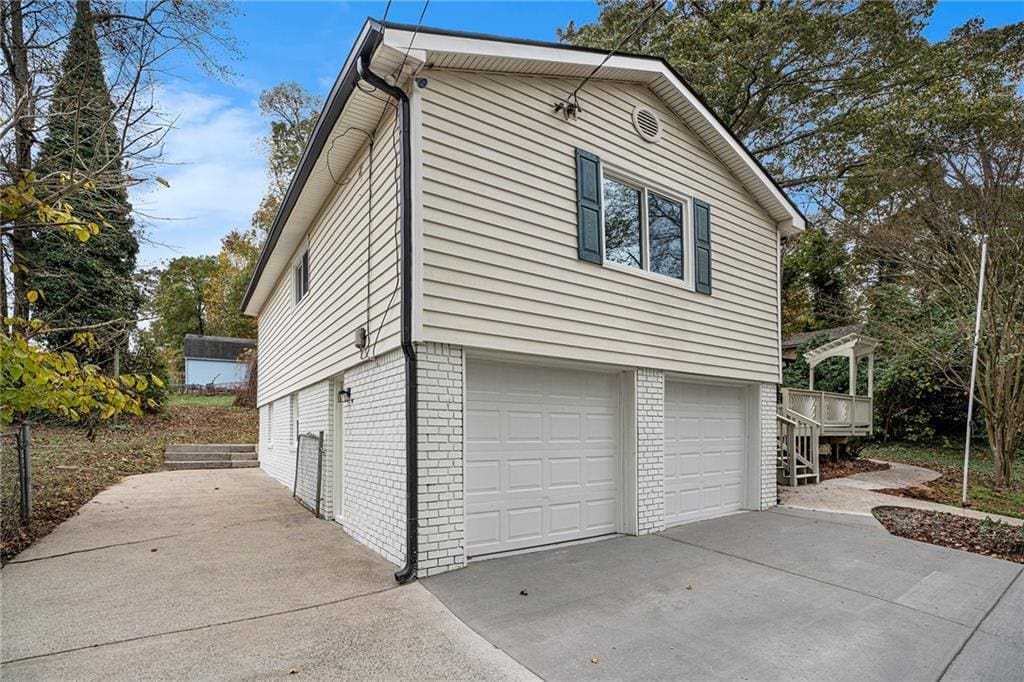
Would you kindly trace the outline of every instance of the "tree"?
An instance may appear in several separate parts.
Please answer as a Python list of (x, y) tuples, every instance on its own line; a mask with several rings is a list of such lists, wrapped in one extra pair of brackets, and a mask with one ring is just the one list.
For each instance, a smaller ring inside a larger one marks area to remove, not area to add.
[(219, 335), (243, 338), (254, 338), (256, 330), (255, 320), (241, 312), (241, 303), (259, 256), (260, 249), (256, 241), (255, 231), (243, 232), (232, 230), (222, 240), (221, 249), (217, 256), (217, 265), (209, 279), (204, 292), (208, 316), (207, 327)]
[(996, 476), (998, 485), (1009, 485), (1014, 454), (1024, 441), (1024, 160), (1024, 100), (1020, 88), (1024, 71), (1022, 27), (993, 34), (970, 24), (956, 33), (954, 39), (975, 46), (984, 59), (964, 65), (962, 77), (956, 83), (944, 83), (920, 99), (913, 117), (923, 119), (915, 127), (907, 120), (907, 133), (889, 144), (906, 145), (918, 156), (916, 164), (897, 173), (879, 172), (880, 184), (858, 190), (858, 201), (885, 187), (887, 201), (873, 213), (859, 247), (870, 263), (884, 263), (885, 287), (895, 281), (905, 292), (906, 304), (892, 307), (878, 323), (890, 338), (916, 353), (966, 394), (969, 384), (968, 368), (972, 340), (981, 239), (988, 241), (989, 259), (985, 275), (985, 294), (979, 350), (977, 401), (984, 410), (987, 438), (997, 461)]
[(296, 82), (284, 82), (262, 92), (259, 99), (260, 112), (270, 123), (270, 134), (264, 141), (268, 155), (267, 165), (269, 180), (268, 188), (252, 220), (253, 227), (265, 234), (270, 228), (300, 160), (307, 141), (315, 126), (322, 103), (321, 99), (309, 93)]
[[(52, 1), (3, 0), (0, 4), (0, 46), (5, 68), (0, 76), (0, 182), (5, 188), (28, 182), (30, 200), (21, 202), (19, 211), (5, 211), (0, 233), (1, 259), (14, 267), (3, 272), (3, 311), (23, 320), (29, 317), (30, 264), (25, 261), (31, 236), (67, 225), (43, 218), (36, 208), (69, 205), (66, 198), (84, 190), (103, 192), (103, 182), (111, 168), (53, 175), (36, 172), (36, 149), (51, 116), (75, 117), (79, 112), (64, 109), (53, 101), (61, 82), (66, 48), (71, 38), (78, 6)], [(105, 63), (112, 103), (111, 122), (116, 130), (119, 153), (107, 153), (109, 159), (119, 158), (126, 170), (124, 179), (112, 174), (118, 186), (150, 182), (153, 167), (159, 158), (162, 138), (169, 125), (152, 103), (162, 63), (172, 54), (184, 52), (210, 73), (227, 73), (219, 57), (234, 54), (234, 41), (225, 34), (226, 18), (235, 11), (225, 0), (211, 0), (201, 3), (168, 0), (94, 0), (94, 28)], [(104, 220), (83, 210), (73, 211), (78, 227), (84, 230), (103, 225)], [(77, 141), (95, 143), (98, 138)]]
[[(918, 63), (927, 57), (928, 44), (921, 32), (934, 4), (932, 0), (846, 4), (820, 0), (740, 3), (729, 0), (690, 0), (656, 12), (623, 46), (621, 50), (663, 56), (704, 97), (710, 107), (787, 189), (828, 215), (837, 209), (835, 197), (844, 180), (861, 169), (866, 159), (861, 143), (865, 130), (874, 126), (891, 101), (928, 83), (916, 73)], [(651, 4), (632, 0), (599, 0), (601, 11), (597, 22), (580, 26), (571, 23), (557, 33), (560, 39), (571, 44), (611, 49), (637, 28), (651, 12)], [(579, 94), (585, 116), (587, 91)]]
[[(27, 245), (26, 259), (31, 271), (28, 286), (44, 293), (32, 305), (33, 314), (60, 328), (75, 329), (115, 320), (124, 320), (124, 325), (103, 328), (102, 359), (109, 359), (115, 345), (125, 349), (126, 331), (133, 327), (141, 299), (132, 279), (139, 245), (132, 229), (131, 208), (122, 171), (120, 134), (115, 124), (113, 103), (107, 88), (92, 12), (88, 0), (79, 0), (60, 77), (51, 100), (46, 137), (36, 171), (58, 185), (51, 191), (59, 193), (62, 180), (79, 175), (89, 176), (94, 190), (84, 188), (66, 197), (80, 212), (101, 217), (105, 228), (84, 243), (65, 230), (39, 229)], [(73, 332), (47, 334), (46, 339), (55, 348), (66, 347)]]
[(171, 361), (180, 372), (183, 368), (182, 354), (185, 334), (207, 334), (210, 330), (208, 322), (209, 313), (206, 296), (210, 281), (217, 269), (217, 258), (212, 256), (196, 257), (180, 257), (172, 260), (160, 274), (155, 291), (152, 306), (157, 318), (153, 326), (153, 332), (159, 345), (168, 351)]
[[(160, 63), (172, 53), (185, 51), (210, 72), (222, 72), (215, 53), (233, 50), (232, 41), (221, 32), (232, 7), (222, 0), (197, 3), (168, 0), (96, 0), (94, 29), (105, 57), (112, 110), (99, 135), (62, 136), (75, 144), (70, 153), (96, 159), (94, 145), (103, 145), (109, 164), (83, 169), (72, 163), (72, 170), (36, 168), (36, 148), (50, 119), (86, 120), (91, 112), (87, 102), (75, 101), (72, 108), (54, 97), (62, 84), (68, 93), (64, 55), (71, 41), (84, 46), (82, 27), (72, 36), (73, 19), (82, 15), (79, 7), (53, 1), (0, 0), (0, 46), (5, 68), (0, 76), (0, 223), (0, 291), (0, 424), (5, 425), (39, 409), (91, 425), (122, 412), (139, 412), (144, 392), (160, 379), (141, 375), (104, 376), (97, 365), (80, 362), (76, 355), (94, 356), (98, 349), (96, 334), (104, 332), (109, 321), (72, 328), (51, 325), (41, 318), (29, 319), (31, 305), (46, 299), (46, 290), (30, 288), (34, 265), (27, 259), (31, 237), (72, 234), (83, 245), (113, 225), (87, 204), (90, 197), (102, 202), (131, 184), (140, 184), (159, 157), (160, 141), (168, 126), (151, 103)], [(70, 350), (45, 349), (39, 339), (68, 334)], [(68, 200), (71, 196), (87, 205), (81, 211)], [(81, 84), (96, 83), (95, 72)]]
[(849, 255), (840, 239), (821, 228), (810, 228), (785, 246), (782, 263), (781, 288), (783, 310), (782, 329), (784, 335), (798, 332), (832, 328), (850, 323), (854, 318), (847, 270)]

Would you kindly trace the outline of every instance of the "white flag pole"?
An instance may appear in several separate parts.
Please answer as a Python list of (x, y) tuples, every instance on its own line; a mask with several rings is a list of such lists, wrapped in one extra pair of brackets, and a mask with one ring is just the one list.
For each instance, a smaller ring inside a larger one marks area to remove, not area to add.
[(983, 237), (981, 245), (981, 260), (978, 283), (978, 293), (976, 307), (976, 316), (974, 334), (969, 397), (966, 428), (966, 436), (964, 454), (962, 500), (962, 506), (967, 508), (968, 492), (968, 473), (970, 452), (974, 397), (975, 389), (979, 342), (984, 284), (987, 250), (987, 239)]

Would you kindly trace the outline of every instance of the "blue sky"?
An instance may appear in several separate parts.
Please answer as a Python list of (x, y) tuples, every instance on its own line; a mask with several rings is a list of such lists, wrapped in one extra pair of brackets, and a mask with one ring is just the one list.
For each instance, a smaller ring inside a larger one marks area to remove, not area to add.
[[(163, 108), (177, 123), (166, 139), (165, 156), (168, 163), (159, 173), (171, 183), (169, 189), (157, 185), (132, 194), (134, 204), (149, 226), (139, 257), (139, 266), (150, 266), (177, 256), (216, 253), (221, 237), (232, 228), (246, 227), (266, 184), (260, 137), (266, 129), (255, 104), (261, 90), (291, 79), (322, 96), (329, 90), (366, 16), (382, 17), (386, 2), (242, 2), (230, 26), (242, 49), (239, 58), (229, 64), (238, 75), (230, 82), (210, 78), (186, 62), (174, 66), (158, 94)], [(424, 21), (424, 25), (554, 41), (556, 29), (573, 20), (582, 24), (597, 17), (597, 5), (591, 1), (477, 2), (431, 0)], [(1024, 2), (960, 2), (947, 0), (939, 3), (925, 34), (936, 41), (969, 18), (981, 16), (989, 27), (1024, 20)], [(421, 0), (393, 1), (389, 20), (415, 24), (423, 5)]]

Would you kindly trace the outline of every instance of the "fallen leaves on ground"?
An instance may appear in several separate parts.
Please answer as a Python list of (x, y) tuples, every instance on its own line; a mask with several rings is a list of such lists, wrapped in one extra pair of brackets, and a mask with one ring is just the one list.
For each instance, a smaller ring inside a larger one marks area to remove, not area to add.
[(860, 458), (852, 459), (842, 459), (836, 462), (823, 456), (820, 461), (820, 477), (821, 481), (851, 476), (857, 474), (891, 469), (889, 463), (882, 463)]
[[(94, 440), (89, 440), (84, 429), (66, 425), (38, 424), (31, 426), (33, 515), (28, 527), (18, 527), (16, 515), (4, 513), (0, 546), (0, 558), (4, 563), (75, 513), (82, 505), (125, 476), (154, 471), (162, 464), (165, 445), (172, 443), (256, 443), (258, 434), (258, 414), (256, 410), (187, 405), (171, 405), (162, 413), (124, 419), (120, 424), (97, 427)], [(17, 475), (16, 467), (5, 466), (0, 473), (4, 478)], [(3, 490), (16, 489), (16, 478), (12, 487), (5, 482)], [(5, 451), (4, 464), (11, 459)], [(6, 498), (4, 512), (8, 511)]]
[(872, 509), (874, 515), (891, 534), (906, 538), (1016, 562), (1024, 564), (1024, 528), (988, 519), (981, 520), (942, 512), (887, 506)]

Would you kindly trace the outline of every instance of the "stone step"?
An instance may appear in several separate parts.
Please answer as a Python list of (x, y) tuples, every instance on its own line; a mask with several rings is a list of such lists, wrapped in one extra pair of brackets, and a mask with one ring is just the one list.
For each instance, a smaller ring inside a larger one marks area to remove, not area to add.
[(182, 453), (212, 452), (215, 453), (256, 452), (256, 444), (172, 444), (165, 447), (165, 454)]
[(259, 462), (255, 460), (232, 461), (228, 460), (202, 460), (200, 461), (169, 461), (165, 462), (166, 467), (171, 470), (210, 469), (243, 468), (254, 468), (259, 466)]
[(258, 459), (256, 451), (240, 452), (206, 451), (177, 451), (165, 453), (165, 462), (192, 461), (254, 461)]

